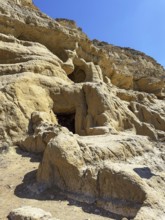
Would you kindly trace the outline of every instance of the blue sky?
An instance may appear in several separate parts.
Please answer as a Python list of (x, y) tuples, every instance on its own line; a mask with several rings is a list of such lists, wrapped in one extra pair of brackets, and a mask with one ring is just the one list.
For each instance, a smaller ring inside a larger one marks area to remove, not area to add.
[(142, 51), (156, 59), (162, 66), (165, 66), (165, 0), (78, 0), (33, 0), (34, 4), (39, 7), (41, 11), (54, 18), (66, 18), (71, 19), (76, 21), (77, 25), (83, 29), (90, 39), (96, 39), (110, 43), (118, 46), (129, 47)]

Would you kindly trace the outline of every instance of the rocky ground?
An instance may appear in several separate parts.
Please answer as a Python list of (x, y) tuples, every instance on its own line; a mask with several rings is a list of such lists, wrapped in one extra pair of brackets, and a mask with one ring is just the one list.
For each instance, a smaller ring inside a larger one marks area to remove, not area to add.
[[(36, 178), (36, 171), (38, 168), (41, 157), (35, 154), (30, 153), (22, 151), (17, 148), (12, 148), (7, 154), (0, 154), (0, 219), (3, 220), (8, 219), (7, 217), (11, 210), (22, 206), (26, 206), (39, 207), (46, 211), (51, 212), (52, 216), (62, 220), (66, 219), (67, 220), (95, 220), (112, 219), (116, 219), (115, 215), (98, 208), (93, 205), (89, 205), (84, 203), (75, 202), (74, 200), (68, 200), (64, 194), (58, 189), (54, 190), (45, 190), (41, 188), (37, 185)], [(117, 216), (118, 220), (120, 218)]]

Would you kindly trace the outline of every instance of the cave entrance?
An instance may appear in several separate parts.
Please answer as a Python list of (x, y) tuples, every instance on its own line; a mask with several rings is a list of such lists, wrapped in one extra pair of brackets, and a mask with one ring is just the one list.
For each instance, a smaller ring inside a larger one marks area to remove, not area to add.
[(67, 128), (73, 133), (75, 133), (75, 113), (67, 114), (68, 113), (63, 114), (65, 113), (59, 113), (61, 114), (56, 114), (57, 120), (58, 118), (58, 123), (62, 126)]
[(73, 72), (69, 75), (68, 74), (69, 80), (70, 78), (73, 82), (77, 83), (80, 83), (85, 82), (86, 76), (85, 71), (80, 68), (81, 67), (75, 66), (75, 68)]

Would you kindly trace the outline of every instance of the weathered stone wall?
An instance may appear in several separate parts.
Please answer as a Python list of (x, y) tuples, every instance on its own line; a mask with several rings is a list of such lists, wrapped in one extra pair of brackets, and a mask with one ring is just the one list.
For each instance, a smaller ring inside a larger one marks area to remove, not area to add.
[(155, 60), (140, 52), (130, 49), (117, 47), (98, 41), (90, 41), (86, 35), (78, 28), (74, 22), (63, 19), (55, 20), (40, 12), (32, 5), (32, 1), (0, 0), (0, 130), (0, 148), (17, 144), (24, 150), (36, 153), (43, 153), (43, 158), (37, 173), (37, 180), (52, 187), (57, 186), (66, 193), (68, 197), (95, 204), (111, 212), (136, 219), (149, 219), (150, 207), (152, 207), (153, 218), (161, 219), (165, 209), (163, 201), (165, 184), (164, 173), (165, 115), (165, 86), (164, 75), (165, 71), (161, 65), (157, 64)]
[(13, 2), (17, 4), (25, 6), (23, 5), (32, 5), (32, 0), (13, 0)]

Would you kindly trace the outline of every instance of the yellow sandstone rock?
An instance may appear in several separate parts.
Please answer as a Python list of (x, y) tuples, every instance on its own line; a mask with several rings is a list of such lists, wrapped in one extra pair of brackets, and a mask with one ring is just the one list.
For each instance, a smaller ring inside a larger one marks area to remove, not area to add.
[(165, 126), (165, 69), (152, 58), (133, 49), (114, 46), (95, 40), (91, 41), (74, 22), (66, 19), (59, 19), (55, 20), (42, 13), (33, 5), (31, 0), (0, 0), (0, 148), (7, 144), (11, 146), (17, 144), (21, 148), (27, 151), (43, 154), (43, 159), (40, 164), (37, 174), (37, 181), (42, 182), (50, 187), (58, 187), (65, 192), (67, 196), (76, 200), (92, 203), (116, 214), (135, 219), (164, 219), (165, 206), (163, 202), (165, 195), (164, 189), (165, 185), (165, 166), (164, 162)]

